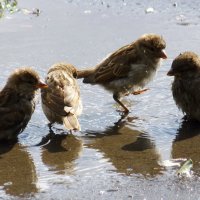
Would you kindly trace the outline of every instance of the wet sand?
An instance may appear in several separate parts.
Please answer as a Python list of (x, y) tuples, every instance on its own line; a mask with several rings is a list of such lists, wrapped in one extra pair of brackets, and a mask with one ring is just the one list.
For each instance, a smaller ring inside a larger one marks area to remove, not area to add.
[[(33, 66), (44, 78), (49, 67), (54, 63), (63, 61), (71, 63), (80, 68), (84, 68), (95, 65), (110, 53), (122, 46), (131, 42), (144, 33), (155, 33), (163, 35), (167, 43), (167, 53), (169, 58), (163, 63), (155, 79), (149, 86), (150, 90), (142, 95), (127, 97), (125, 101), (130, 109), (129, 119), (116, 124), (120, 119), (112, 95), (98, 86), (85, 85), (79, 80), (84, 109), (80, 119), (82, 130), (71, 135), (64, 130), (63, 126), (56, 125), (49, 131), (48, 122), (43, 113), (39, 101), (35, 112), (25, 131), (19, 135), (19, 141), (14, 144), (0, 144), (0, 199), (116, 199), (145, 199), (149, 200), (162, 199), (199, 199), (199, 176), (200, 172), (199, 155), (199, 125), (182, 121), (182, 114), (175, 105), (170, 90), (172, 78), (166, 76), (172, 61), (180, 52), (190, 50), (200, 54), (200, 45), (199, 2), (194, 0), (190, 1), (183, 0), (175, 2), (151, 1), (134, 1), (128, 0), (116, 1), (95, 1), (67, 0), (42, 2), (38, 0), (30, 1), (20, 0), (18, 6), (27, 9), (39, 8), (41, 12), (39, 16), (19, 12), (12, 15), (8, 14), (0, 20), (0, 52), (1, 58), (0, 67), (1, 71), (0, 82), (2, 88), (11, 71), (20, 66)], [(191, 158), (194, 164), (192, 176), (183, 178), (177, 177), (176, 172), (179, 167), (165, 164), (168, 163), (175, 164), (175, 159), (186, 159)], [(150, 7), (154, 8), (152, 14), (144, 11)]]

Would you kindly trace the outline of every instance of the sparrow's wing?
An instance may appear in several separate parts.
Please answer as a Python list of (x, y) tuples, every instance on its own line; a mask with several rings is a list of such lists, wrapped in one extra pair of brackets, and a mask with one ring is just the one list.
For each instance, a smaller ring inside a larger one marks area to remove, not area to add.
[(42, 103), (45, 105), (51, 110), (57, 114), (61, 116), (65, 116), (66, 114), (66, 113), (63, 108), (64, 108), (65, 104), (64, 103), (63, 91), (62, 89), (58, 90), (59, 89), (55, 90), (54, 90), (50, 88), (46, 89), (44, 89), (41, 91)]
[(70, 108), (77, 109), (75, 108), (79, 105), (80, 99), (80, 91), (77, 83), (76, 82), (75, 78), (74, 80), (70, 81), (70, 83), (66, 85), (65, 84), (64, 91), (64, 97), (65, 109), (66, 111), (67, 107), (72, 107)]
[(5, 107), (9, 108), (9, 105), (13, 105), (15, 104), (17, 100), (16, 99), (18, 98), (16, 94), (16, 92), (11, 89), (7, 88), (3, 89), (0, 93), (0, 107), (4, 107), (7, 108)]
[(63, 72), (59, 72), (64, 74), (64, 76), (59, 78), (58, 80), (57, 75), (58, 74), (52, 74), (50, 75), (52, 76), (47, 79), (52, 82), (48, 83), (47, 81), (48, 86), (49, 84), (49, 89), (42, 90), (42, 100), (45, 105), (54, 112), (61, 116), (65, 116), (74, 109), (75, 109), (78, 103), (79, 103), (80, 95), (79, 88), (74, 78)]
[(8, 108), (1, 107), (0, 110), (0, 131), (11, 129), (16, 129), (23, 130), (25, 128), (26, 124), (24, 124), (25, 116), (27, 116), (23, 112), (16, 109), (16, 107), (12, 109), (12, 106), (10, 109)]
[[(80, 97), (80, 91), (75, 79), (71, 76), (66, 73), (62, 72), (58, 74), (62, 73), (65, 75), (60, 77), (59, 79), (54, 76), (58, 76), (56, 74), (52, 74), (52, 76), (47, 80), (51, 80), (51, 84), (49, 84), (49, 89), (42, 91), (42, 100), (43, 102), (47, 107), (58, 115), (63, 117), (63, 122), (66, 128), (72, 130), (80, 130), (80, 126), (78, 120), (76, 116), (77, 109), (79, 109)], [(58, 80), (55, 83), (54, 80)]]
[[(194, 101), (194, 104), (199, 104), (200, 100), (200, 94), (199, 96), (200, 92), (200, 78), (194, 78), (196, 79), (192, 79), (189, 84), (189, 78), (188, 81), (188, 85), (190, 85), (190, 91), (188, 91), (188, 93), (190, 97), (191, 101), (191, 104), (193, 103), (192, 101)], [(199, 110), (199, 106), (198, 108), (195, 109)]]
[(126, 77), (131, 67), (131, 63), (135, 63), (137, 60), (135, 49), (133, 44), (129, 45), (127, 45), (121, 48), (112, 54), (110, 56), (97, 66), (95, 73), (95, 82), (98, 83), (104, 83), (108, 81), (111, 81), (117, 78), (121, 78)]
[(25, 127), (24, 121), (26, 117), (26, 115), (23, 111), (23, 109), (20, 109), (19, 105), (17, 104), (17, 100), (16, 93), (11, 91), (11, 89), (6, 89), (1, 92), (0, 93), (0, 131), (5, 131), (9, 129), (17, 129), (21, 130), (25, 128), (24, 125)]

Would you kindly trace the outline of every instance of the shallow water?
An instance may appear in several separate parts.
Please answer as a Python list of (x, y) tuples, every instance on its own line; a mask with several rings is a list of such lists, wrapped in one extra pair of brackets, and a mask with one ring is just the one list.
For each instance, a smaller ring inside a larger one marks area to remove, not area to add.
[[(7, 14), (4, 18), (0, 19), (0, 51), (1, 59), (0, 66), (1, 70), (0, 85), (2, 87), (11, 71), (20, 66), (32, 66), (44, 77), (49, 67), (56, 62), (65, 61), (81, 68), (95, 65), (109, 53), (134, 40), (144, 33), (161, 33), (166, 40), (168, 58), (161, 66), (154, 81), (149, 85), (150, 91), (140, 95), (126, 98), (126, 102), (131, 111), (129, 118), (116, 124), (120, 119), (112, 95), (98, 86), (83, 85), (79, 80), (84, 109), (80, 121), (82, 128), (81, 132), (69, 136), (62, 126), (55, 125), (51, 132), (48, 127), (48, 122), (43, 114), (39, 102), (31, 120), (24, 132), (19, 135), (19, 142), (15, 144), (0, 144), (0, 199), (155, 199), (199, 199), (200, 154), (200, 125), (193, 123), (183, 122), (181, 113), (174, 104), (170, 90), (172, 78), (166, 76), (172, 61), (180, 52), (190, 50), (200, 53), (200, 46), (199, 1), (194, 1), (150, 1), (133, 1), (129, 0), (117, 1), (106, 1), (50, 0), (46, 3), (38, 0), (31, 1), (19, 0), (19, 7), (28, 9), (39, 8), (41, 13), (38, 17), (33, 15), (25, 15), (19, 12), (12, 15)], [(189, 159), (193, 159), (192, 177), (177, 178), (176, 172), (181, 159)], [(144, 13), (149, 6), (154, 8), (154, 13)]]

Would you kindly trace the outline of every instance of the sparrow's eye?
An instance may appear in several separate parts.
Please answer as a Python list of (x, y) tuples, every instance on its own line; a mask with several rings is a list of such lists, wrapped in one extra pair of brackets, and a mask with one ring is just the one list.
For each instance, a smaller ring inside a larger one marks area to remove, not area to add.
[(35, 81), (31, 80), (28, 80), (25, 82), (32, 85), (35, 84)]
[(144, 49), (145, 48), (150, 51), (152, 52), (156, 50), (155, 49), (152, 45), (144, 45)]
[(155, 51), (155, 48), (150, 46), (148, 49), (151, 51)]

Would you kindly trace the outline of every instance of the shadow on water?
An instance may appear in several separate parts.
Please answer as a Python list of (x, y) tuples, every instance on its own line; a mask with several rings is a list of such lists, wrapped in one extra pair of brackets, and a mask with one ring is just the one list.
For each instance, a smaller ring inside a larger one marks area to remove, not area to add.
[(16, 144), (18, 141), (17, 139), (15, 140), (8, 141), (4, 140), (0, 141), (0, 158), (1, 160), (1, 155), (6, 153), (12, 150), (12, 149)]
[(16, 141), (16, 142), (5, 143), (5, 142), (0, 144), (1, 163), (0, 166), (0, 184), (7, 195), (8, 194), (14, 196), (30, 196), (35, 193), (37, 192), (36, 181), (37, 180), (35, 168), (33, 161), (29, 155), (25, 148)]
[(72, 163), (79, 157), (79, 155), (82, 150), (82, 142), (73, 135), (71, 134), (67, 135), (59, 131), (58, 130), (59, 134), (56, 134), (51, 128), (49, 134), (36, 146), (42, 145), (42, 159), (43, 163), (49, 167), (50, 167), (50, 170), (55, 171), (59, 174), (65, 174), (66, 172), (69, 174), (73, 172), (74, 166), (76, 164)]
[(137, 140), (132, 143), (125, 145), (122, 147), (122, 150), (129, 151), (144, 151), (146, 150), (155, 148), (155, 146), (153, 142), (152, 141), (146, 133), (141, 133), (139, 137), (138, 136)]
[(124, 121), (123, 122), (115, 124), (112, 126), (108, 127), (103, 131), (97, 132), (99, 131), (93, 131), (89, 130), (87, 131), (88, 137), (94, 137), (90, 144), (86, 144), (90, 148), (96, 149), (104, 153), (104, 157), (109, 159), (116, 169), (117, 173), (123, 173), (127, 175), (134, 174), (141, 174), (145, 176), (154, 176), (161, 173), (162, 167), (158, 163), (159, 159), (160, 159), (159, 155), (156, 150), (154, 143), (148, 134), (135, 130), (131, 124)]
[(191, 158), (193, 161), (193, 168), (194, 172), (200, 175), (200, 130), (200, 123), (196, 121), (185, 121), (187, 120), (183, 121), (180, 127), (177, 132), (177, 134), (172, 146), (172, 158)]

